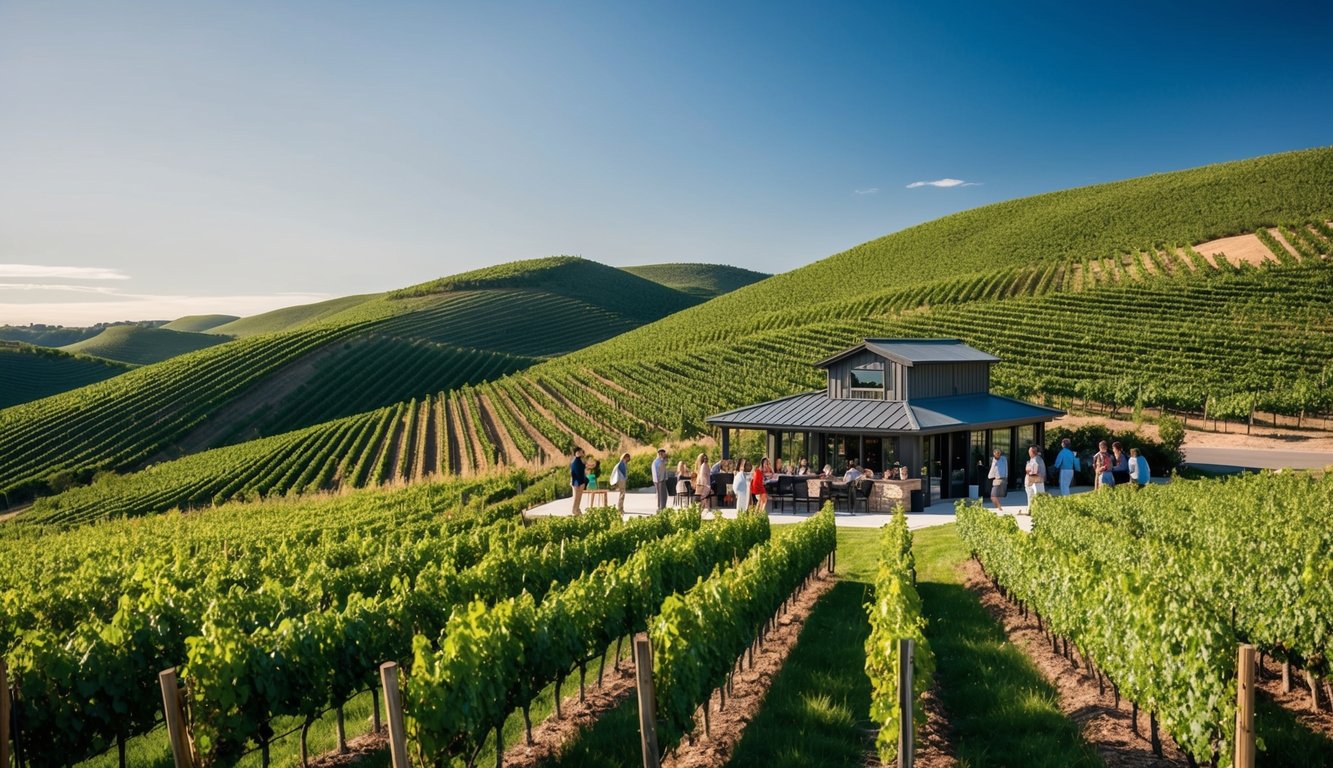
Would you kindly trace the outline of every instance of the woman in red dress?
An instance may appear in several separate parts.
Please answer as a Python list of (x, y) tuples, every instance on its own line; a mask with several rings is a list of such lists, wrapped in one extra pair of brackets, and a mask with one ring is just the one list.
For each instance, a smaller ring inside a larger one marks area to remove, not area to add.
[(770, 460), (765, 456), (754, 470), (751, 482), (751, 498), (761, 511), (767, 513), (767, 492), (764, 481), (771, 473)]

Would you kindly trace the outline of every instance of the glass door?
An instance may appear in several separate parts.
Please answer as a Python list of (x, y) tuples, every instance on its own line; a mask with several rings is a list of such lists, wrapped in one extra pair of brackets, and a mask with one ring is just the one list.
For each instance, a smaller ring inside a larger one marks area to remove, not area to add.
[(965, 432), (955, 432), (948, 435), (950, 446), (949, 466), (950, 482), (950, 498), (967, 498), (968, 475), (967, 471), (969, 455), (969, 434)]

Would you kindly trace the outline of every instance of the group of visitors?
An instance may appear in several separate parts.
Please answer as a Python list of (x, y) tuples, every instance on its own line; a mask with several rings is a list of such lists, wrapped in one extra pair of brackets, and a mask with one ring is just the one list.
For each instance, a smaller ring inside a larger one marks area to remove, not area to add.
[[(600, 461), (594, 458), (584, 460), (584, 449), (576, 446), (570, 468), (570, 473), (573, 502), (573, 514), (577, 516), (583, 511), (582, 500), (585, 492), (599, 490), (598, 484), (600, 469)], [(628, 463), (631, 455), (627, 452), (622, 454), (619, 461), (612, 470), (606, 490), (619, 491), (618, 508), (623, 515), (628, 482)]]
[(1113, 488), (1119, 485), (1131, 485), (1137, 489), (1141, 488), (1149, 482), (1150, 472), (1146, 459), (1137, 448), (1131, 448), (1127, 456), (1120, 441), (1112, 442), (1108, 453), (1106, 441), (1100, 441), (1098, 452), (1094, 455), (1093, 464), (1095, 489)]
[[(1100, 441), (1098, 451), (1093, 458), (1094, 489), (1112, 488), (1118, 485), (1131, 485), (1138, 490), (1150, 481), (1151, 473), (1146, 459), (1137, 448), (1131, 448), (1127, 455), (1119, 441), (1111, 442), (1109, 451), (1107, 441)], [(1036, 496), (1046, 493), (1046, 478), (1057, 480), (1061, 496), (1070, 495), (1074, 473), (1082, 468), (1081, 461), (1072, 449), (1070, 438), (1061, 440), (1061, 447), (1049, 471), (1040, 448), (1035, 445), (1028, 447), (1028, 459), (1024, 468), (1024, 485), (1029, 507)], [(988, 476), (991, 486), (991, 499), (998, 511), (1003, 511), (1002, 500), (1007, 494), (1009, 474), (1007, 459), (1000, 448), (994, 448)]]

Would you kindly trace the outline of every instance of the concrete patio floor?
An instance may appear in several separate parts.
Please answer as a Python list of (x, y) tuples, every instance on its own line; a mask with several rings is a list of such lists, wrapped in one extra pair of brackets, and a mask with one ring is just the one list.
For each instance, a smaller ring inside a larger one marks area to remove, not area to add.
[[(955, 522), (955, 499), (937, 501), (922, 512), (907, 514), (909, 528), (918, 529)], [(625, 499), (625, 518), (655, 514), (657, 510), (655, 495), (650, 487), (630, 490)], [(835, 517), (838, 526), (878, 529), (890, 521), (891, 513), (883, 512), (849, 514), (840, 510)], [(1021, 529), (1030, 530), (1031, 524), (1025, 491), (1011, 491), (1002, 501), (1004, 514), (1015, 515)], [(772, 524), (796, 523), (807, 519), (816, 509), (812, 506), (810, 511), (794, 511), (789, 503), (780, 508), (770, 498), (769, 515)], [(572, 515), (572, 500), (566, 497), (529, 509), (524, 513), (527, 518)], [(607, 492), (608, 504), (615, 506), (620, 495), (616, 492)], [(723, 517), (734, 518), (736, 514), (735, 508), (723, 508)], [(1091, 486), (1079, 486), (1072, 489), (1074, 494), (1092, 491)], [(995, 508), (988, 498), (984, 505), (989, 509)]]

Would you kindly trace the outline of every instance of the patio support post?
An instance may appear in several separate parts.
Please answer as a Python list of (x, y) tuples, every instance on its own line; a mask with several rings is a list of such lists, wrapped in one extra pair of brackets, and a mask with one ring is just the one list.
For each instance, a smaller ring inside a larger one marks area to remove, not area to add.
[(726, 427), (722, 427), (721, 432), (721, 457), (724, 461), (730, 459), (730, 428)]

